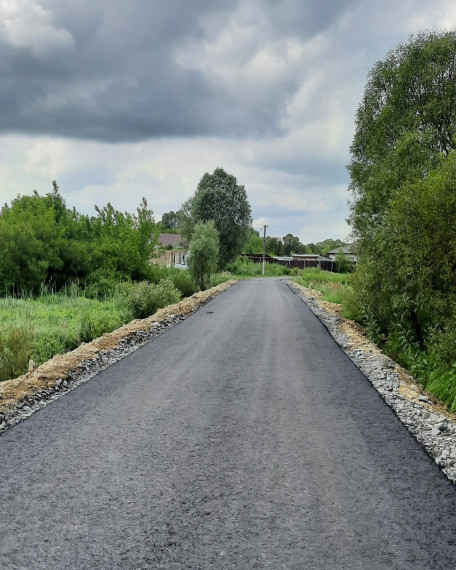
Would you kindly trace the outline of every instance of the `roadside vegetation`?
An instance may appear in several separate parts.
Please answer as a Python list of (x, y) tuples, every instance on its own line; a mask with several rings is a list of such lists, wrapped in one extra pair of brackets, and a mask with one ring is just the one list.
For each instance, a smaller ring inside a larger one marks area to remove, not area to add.
[(352, 278), (352, 274), (346, 273), (336, 273), (325, 271), (316, 268), (314, 269), (304, 269), (298, 276), (293, 278), (294, 281), (306, 287), (320, 291), (324, 300), (342, 305), (341, 314), (346, 318), (354, 320), (358, 319), (359, 315), (352, 305), (352, 289), (350, 282)]
[(382, 61), (377, 62), (369, 74), (363, 98), (358, 109), (349, 169), (352, 195), (350, 220), (358, 246), (358, 267), (352, 285), (363, 323), (376, 343), (421, 381), (427, 390), (448, 404), (451, 410), (456, 411), (456, 109), (456, 32), (422, 32), (389, 52)]
[[(52, 291), (49, 287), (43, 286), (40, 293), (34, 295), (24, 293), (20, 296), (5, 295), (0, 301), (0, 381), (11, 379), (23, 374), (28, 370), (29, 361), (33, 360), (38, 365), (58, 354), (63, 354), (77, 347), (83, 342), (89, 342), (107, 332), (111, 332), (134, 319), (145, 318), (163, 307), (176, 303), (183, 298), (190, 296), (199, 290), (188, 271), (155, 266), (152, 276), (156, 281), (125, 282), (105, 283), (101, 292), (91, 287), (85, 290), (75, 284), (62, 288), (59, 292)], [(217, 273), (212, 276), (207, 286), (212, 287), (231, 279), (230, 273)]]
[(357, 272), (349, 274), (340, 274), (310, 269), (301, 271), (293, 280), (302, 285), (320, 291), (324, 300), (341, 305), (340, 315), (346, 318), (355, 321), (364, 327), (370, 339), (376, 343), (379, 348), (396, 362), (409, 371), (416, 380), (421, 383), (426, 390), (448, 406), (449, 411), (456, 412), (456, 362), (445, 362), (445, 357), (453, 348), (442, 343), (438, 345), (430, 343), (425, 346), (421, 346), (408, 335), (406, 329), (400, 323), (387, 335), (376, 327), (373, 327), (357, 289), (359, 276)]

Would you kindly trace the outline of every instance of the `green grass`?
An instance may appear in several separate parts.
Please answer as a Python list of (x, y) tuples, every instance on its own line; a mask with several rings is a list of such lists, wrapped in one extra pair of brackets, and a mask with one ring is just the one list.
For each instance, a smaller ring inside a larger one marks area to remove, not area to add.
[(302, 270), (299, 275), (293, 278), (294, 281), (306, 287), (310, 287), (321, 292), (324, 300), (342, 305), (341, 311), (341, 315), (346, 318), (354, 320), (360, 320), (359, 311), (353, 302), (353, 292), (350, 283), (350, 274), (346, 273), (339, 274), (321, 270), (316, 268)]
[(27, 297), (21, 299), (9, 297), (0, 298), (0, 380), (5, 380), (24, 373), (27, 369), (29, 359), (33, 359), (38, 365), (55, 355), (64, 353), (106, 332), (110, 332), (133, 319), (132, 310), (125, 298), (120, 292), (110, 299), (103, 301), (86, 298), (82, 295), (65, 291), (57, 294), (43, 292), (38, 298)]
[[(20, 298), (8, 296), (0, 298), (0, 382), (26, 373), (30, 358), (38, 365), (58, 354), (63, 354), (77, 347), (83, 342), (88, 342), (127, 323), (136, 318), (143, 318), (154, 313), (157, 309), (179, 301), (183, 297), (192, 295), (198, 290), (187, 271), (172, 268), (168, 269), (156, 268), (154, 282), (126, 283), (110, 283), (103, 295), (94, 294), (94, 287), (88, 290), (89, 297), (76, 285), (65, 287), (60, 293), (53, 293), (43, 287), (40, 295), (36, 297), (24, 294)], [(212, 276), (211, 287), (233, 278), (230, 273), (221, 273)]]
[[(380, 338), (367, 327), (371, 340), (379, 346), (383, 352), (410, 372), (415, 379), (431, 394), (448, 406), (450, 411), (456, 412), (456, 363), (452, 366), (441, 364), (429, 348), (423, 349), (409, 342), (405, 335), (399, 330), (387, 338)], [(356, 301), (355, 295), (350, 283), (351, 274), (339, 274), (313, 269), (306, 269), (292, 279), (302, 285), (321, 291), (323, 299), (341, 305), (341, 315), (365, 325), (362, 312)]]

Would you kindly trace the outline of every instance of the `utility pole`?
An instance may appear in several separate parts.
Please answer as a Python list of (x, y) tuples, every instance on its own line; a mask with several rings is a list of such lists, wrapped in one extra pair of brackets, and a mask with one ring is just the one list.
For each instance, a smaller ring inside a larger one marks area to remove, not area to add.
[(269, 226), (265, 225), (263, 227), (264, 231), (263, 242), (263, 251), (262, 270), (262, 274), (264, 277), (265, 273), (265, 256), (266, 250), (265, 246), (266, 236), (266, 228)]

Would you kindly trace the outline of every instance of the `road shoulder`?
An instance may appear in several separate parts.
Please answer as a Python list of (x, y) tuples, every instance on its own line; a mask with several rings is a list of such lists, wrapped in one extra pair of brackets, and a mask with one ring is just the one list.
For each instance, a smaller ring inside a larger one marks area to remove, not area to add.
[(283, 279), (292, 291), (302, 300), (324, 325), (336, 342), (368, 380), (405, 426), (422, 445), (450, 480), (456, 484), (456, 422), (454, 416), (444, 406), (423, 390), (407, 371), (381, 352), (367, 337), (365, 331), (356, 323), (340, 316), (337, 311), (335, 304), (321, 300), (319, 292), (302, 286), (288, 279)]

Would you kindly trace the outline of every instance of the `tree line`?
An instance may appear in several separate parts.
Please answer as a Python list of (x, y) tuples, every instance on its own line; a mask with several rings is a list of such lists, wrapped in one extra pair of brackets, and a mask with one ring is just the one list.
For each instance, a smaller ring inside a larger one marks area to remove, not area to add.
[(90, 216), (68, 208), (55, 180), (52, 191), (43, 196), (34, 191), (32, 195), (19, 195), (9, 204), (5, 204), (0, 212), (0, 286), (7, 292), (19, 294), (23, 292), (37, 292), (44, 285), (58, 291), (67, 284), (77, 282), (82, 286), (102, 290), (111, 284), (126, 281), (155, 280), (155, 271), (150, 262), (157, 247), (160, 231), (178, 229), (190, 248), (190, 267), (192, 276), (200, 288), (206, 287), (212, 274), (217, 270), (221, 270), (241, 252), (247, 239), (252, 220), (250, 206), (244, 186), (238, 185), (235, 177), (218, 168), (211, 174), (206, 173), (202, 178), (193, 196), (185, 202), (178, 214), (170, 213), (163, 216), (161, 224), (156, 224), (147, 200), (143, 198), (135, 213), (120, 212), (109, 203), (103, 207), (95, 206), (96, 215)]
[(95, 206), (96, 216), (85, 215), (67, 207), (55, 180), (52, 191), (41, 197), (35, 190), (32, 195), (17, 196), (9, 205), (5, 204), (0, 212), (0, 285), (7, 291), (20, 293), (21, 291), (36, 292), (44, 284), (56, 290), (71, 282), (78, 282), (85, 285), (100, 284), (108, 280), (139, 280), (148, 278), (150, 269), (150, 259), (158, 238), (158, 230), (154, 222), (153, 214), (144, 198), (134, 214), (118, 212), (110, 203), (103, 207)]
[(377, 338), (399, 354), (407, 354), (409, 362), (417, 362), (418, 354), (427, 353), (427, 360), (454, 370), (456, 358), (456, 38), (456, 32), (431, 31), (418, 34), (389, 52), (383, 60), (376, 63), (369, 74), (362, 101), (356, 114), (356, 130), (351, 148), (350, 177), (351, 200), (350, 221), (359, 249), (359, 261), (354, 283), (356, 298), (364, 316), (365, 323)]
[[(344, 246), (346, 243), (339, 239), (327, 239), (323, 241), (315, 243), (302, 244), (298, 238), (289, 233), (282, 238), (266, 236), (265, 245), (265, 249), (267, 254), (275, 256), (289, 256), (293, 253), (300, 254), (316, 254), (324, 256), (330, 250)], [(263, 239), (260, 235), (260, 232), (252, 228), (249, 238), (244, 249), (244, 253), (251, 254), (263, 252)]]

